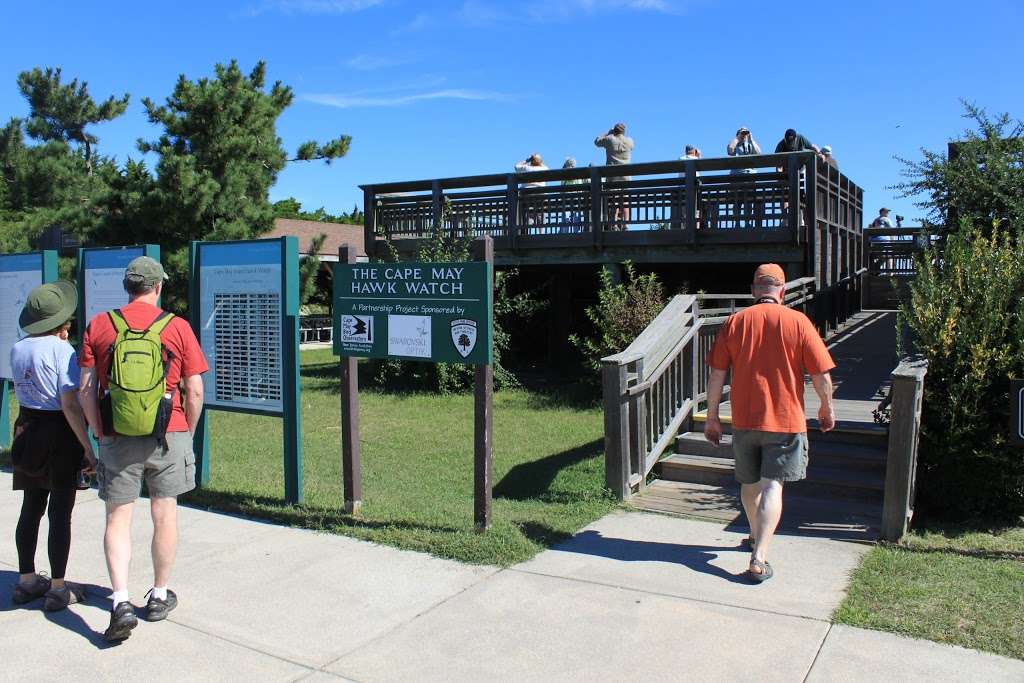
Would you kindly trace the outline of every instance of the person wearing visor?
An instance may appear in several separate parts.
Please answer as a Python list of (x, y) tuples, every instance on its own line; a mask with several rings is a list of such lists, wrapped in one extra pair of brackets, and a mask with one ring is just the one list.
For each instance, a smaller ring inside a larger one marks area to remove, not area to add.
[[(19, 566), (19, 580), (13, 591), (12, 602), (19, 606), (44, 597), (43, 610), (60, 610), (85, 599), (85, 587), (65, 580), (71, 544), (71, 524), (80, 472), (93, 473), (96, 463), (83, 414), (77, 399), (80, 378), (76, 352), (68, 341), (70, 323), (78, 303), (77, 289), (71, 282), (59, 281), (38, 286), (29, 293), (19, 319), (19, 325), (27, 335), (11, 347), (10, 360), (19, 409), (11, 452), (13, 471), (13, 489), (23, 491), (22, 506), (15, 534)], [(34, 562), (41, 519), (46, 512), (49, 524), (47, 544), (51, 578), (36, 572)]]

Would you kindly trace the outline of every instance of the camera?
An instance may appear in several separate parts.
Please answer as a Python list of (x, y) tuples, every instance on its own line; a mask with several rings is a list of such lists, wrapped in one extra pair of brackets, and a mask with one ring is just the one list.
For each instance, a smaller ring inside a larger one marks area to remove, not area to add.
[(895, 217), (897, 227), (902, 227), (902, 223), (904, 219), (905, 220), (903, 216), (897, 214)]

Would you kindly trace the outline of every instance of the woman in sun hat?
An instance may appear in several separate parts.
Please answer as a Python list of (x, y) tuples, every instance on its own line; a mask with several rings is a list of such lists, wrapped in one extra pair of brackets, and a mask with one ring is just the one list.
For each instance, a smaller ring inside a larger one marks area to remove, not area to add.
[[(77, 289), (70, 282), (60, 281), (38, 286), (28, 295), (18, 323), (27, 336), (12, 346), (10, 361), (20, 410), (15, 425), (15, 436), (11, 451), (14, 490), (23, 490), (23, 502), (15, 534), (20, 577), (12, 597), (14, 604), (24, 604), (40, 597), (45, 597), (44, 610), (55, 611), (83, 600), (85, 593), (83, 587), (64, 580), (71, 542), (71, 517), (84, 456), (86, 472), (91, 472), (96, 464), (78, 397), (79, 371), (75, 350), (67, 341), (70, 322), (78, 303)], [(44, 512), (48, 514), (49, 523), (48, 552), (52, 579), (35, 572), (34, 560), (40, 523)]]

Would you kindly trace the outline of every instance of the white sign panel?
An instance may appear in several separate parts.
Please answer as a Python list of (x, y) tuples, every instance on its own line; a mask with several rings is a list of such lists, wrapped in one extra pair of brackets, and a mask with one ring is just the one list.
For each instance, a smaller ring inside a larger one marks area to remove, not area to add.
[(145, 254), (142, 247), (126, 247), (117, 249), (85, 250), (83, 254), (84, 267), (83, 284), (84, 306), (84, 319), (86, 325), (98, 314), (123, 307), (128, 303), (128, 296), (123, 285), (124, 272), (129, 262), (137, 257)]
[(245, 243), (199, 244), (200, 343), (212, 369), (203, 375), (205, 398), (208, 405), (274, 412), (283, 411), (282, 390), (283, 383), (282, 366), (282, 243), (276, 240)]
[(41, 254), (0, 255), (0, 378), (13, 379), (10, 363), (10, 355), (13, 345), (25, 335), (18, 323), (20, 315), (28, 295), (34, 288), (42, 284), (43, 275)]
[(427, 316), (397, 315), (389, 315), (387, 321), (388, 327), (387, 334), (388, 338), (387, 345), (389, 355), (429, 359), (431, 355), (431, 318)]

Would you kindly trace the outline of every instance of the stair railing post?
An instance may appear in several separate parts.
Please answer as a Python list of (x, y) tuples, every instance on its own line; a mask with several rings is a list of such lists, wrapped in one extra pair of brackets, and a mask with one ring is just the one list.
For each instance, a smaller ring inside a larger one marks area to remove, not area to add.
[(906, 533), (913, 511), (918, 446), (925, 375), (927, 371), (927, 360), (904, 361), (893, 371), (891, 379), (891, 414), (881, 528), (881, 538), (894, 542), (901, 539)]
[(606, 485), (619, 500), (626, 500), (630, 495), (630, 485), (629, 458), (630, 452), (628, 400), (626, 393), (628, 382), (627, 365), (616, 362), (604, 362), (602, 368), (602, 389), (605, 439), (605, 463)]

